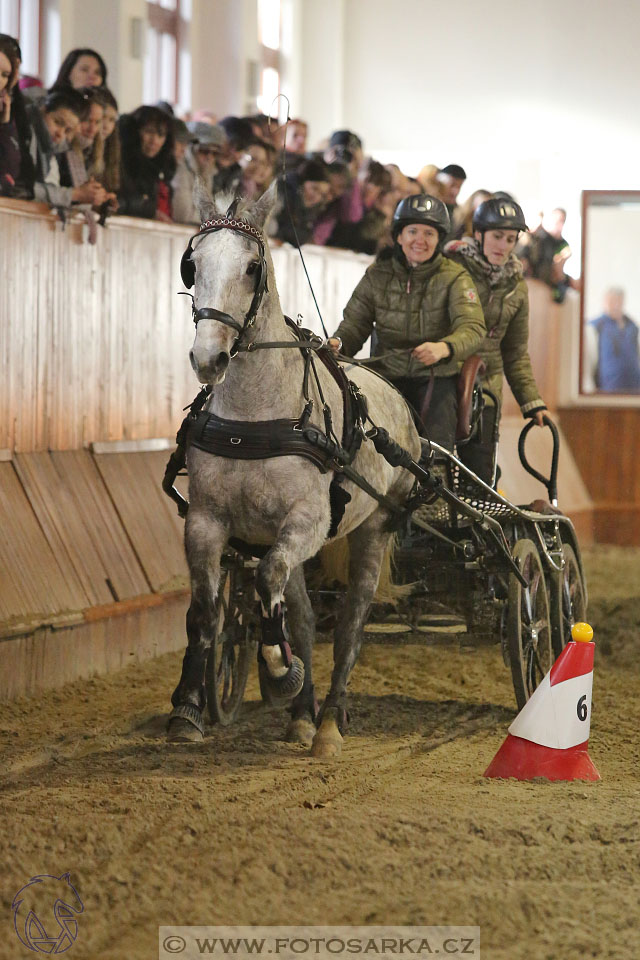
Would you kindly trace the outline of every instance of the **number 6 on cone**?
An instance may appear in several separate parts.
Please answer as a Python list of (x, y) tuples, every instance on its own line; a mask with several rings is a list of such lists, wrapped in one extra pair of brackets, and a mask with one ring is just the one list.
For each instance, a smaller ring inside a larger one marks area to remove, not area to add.
[(572, 629), (572, 639), (566, 646), (548, 673), (510, 726), (507, 737), (484, 774), (485, 777), (527, 780), (539, 777), (551, 780), (600, 780), (600, 775), (588, 755), (594, 656), (593, 631), (588, 624), (578, 623)]

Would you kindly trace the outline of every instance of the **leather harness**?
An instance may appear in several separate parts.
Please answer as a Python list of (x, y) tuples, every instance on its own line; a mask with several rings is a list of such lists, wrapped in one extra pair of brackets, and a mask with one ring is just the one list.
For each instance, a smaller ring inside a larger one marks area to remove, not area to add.
[[(314, 433), (307, 429), (313, 406), (305, 387), (306, 405), (299, 418), (262, 421), (239, 421), (224, 419), (213, 413), (203, 411), (186, 418), (188, 444), (215, 455), (235, 459), (253, 460), (295, 455), (308, 459), (324, 473), (338, 466), (330, 452), (308, 438)], [(353, 460), (362, 440), (364, 423), (367, 417), (366, 399), (355, 384), (349, 380), (328, 347), (310, 332), (299, 327), (289, 318), (284, 319), (296, 335), (298, 341), (291, 343), (311, 355), (305, 360), (313, 364), (312, 351), (324, 364), (340, 388), (343, 400), (343, 427), (340, 447), (349, 454), (349, 463)], [(330, 409), (321, 397), (325, 416), (325, 437), (334, 438)]]

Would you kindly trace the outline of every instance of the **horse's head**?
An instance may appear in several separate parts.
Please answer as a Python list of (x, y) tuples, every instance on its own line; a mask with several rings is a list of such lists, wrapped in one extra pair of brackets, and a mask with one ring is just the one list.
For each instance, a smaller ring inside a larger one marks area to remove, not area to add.
[[(222, 382), (231, 359), (261, 309), (263, 295), (267, 295), (267, 272), (272, 269), (268, 250), (261, 231), (276, 199), (275, 182), (256, 203), (236, 203), (230, 195), (216, 195), (213, 199), (200, 179), (196, 184), (194, 196), (203, 226), (200, 233), (192, 239), (183, 258), (182, 274), (185, 284), (194, 286), (194, 318), (196, 322), (196, 336), (190, 355), (191, 364), (200, 382), (214, 385)], [(225, 218), (233, 224), (245, 224), (249, 229), (220, 225)]]

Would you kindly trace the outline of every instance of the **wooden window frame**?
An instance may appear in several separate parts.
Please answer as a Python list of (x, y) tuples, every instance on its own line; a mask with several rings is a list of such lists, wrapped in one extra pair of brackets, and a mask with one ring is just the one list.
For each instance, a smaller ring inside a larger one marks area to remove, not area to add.
[[(42, 72), (43, 59), (44, 31), (44, 17), (43, 4), (42, 0), (37, 0), (37, 19), (38, 25), (37, 48), (37, 69), (36, 73), (39, 78)], [(18, 43), (22, 43), (20, 37), (23, 18), (23, 5), (22, 0), (14, 0), (14, 8), (16, 11), (16, 21), (17, 25), (15, 35)]]
[(176, 0), (176, 8), (172, 10), (162, 7), (159, 2), (153, 2), (153, 0), (147, 0), (147, 24), (160, 34), (166, 33), (174, 37), (175, 43), (175, 64), (174, 69), (175, 81), (173, 94), (173, 103), (178, 105), (180, 98), (180, 54), (184, 33), (184, 20), (182, 16), (182, 0)]

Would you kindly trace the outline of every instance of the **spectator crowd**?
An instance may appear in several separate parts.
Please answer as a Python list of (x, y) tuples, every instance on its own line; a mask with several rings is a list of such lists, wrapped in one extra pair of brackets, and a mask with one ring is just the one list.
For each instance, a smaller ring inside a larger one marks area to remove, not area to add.
[[(394, 164), (382, 164), (365, 155), (361, 138), (350, 130), (335, 130), (317, 150), (308, 150), (306, 122), (297, 118), (284, 125), (263, 115), (217, 117), (207, 110), (180, 119), (166, 101), (139, 107), (131, 113), (119, 115), (117, 100), (108, 87), (108, 68), (99, 52), (88, 48), (72, 50), (63, 61), (53, 85), (47, 92), (37, 78), (20, 76), (21, 54), (17, 40), (0, 34), (0, 195), (46, 202), (59, 211), (79, 210), (88, 220), (91, 240), (109, 215), (118, 214), (195, 225), (200, 221), (192, 197), (196, 176), (200, 175), (211, 189), (251, 198), (259, 195), (277, 178), (278, 202), (270, 227), (272, 239), (295, 245), (309, 243), (339, 247), (374, 255), (392, 243), (392, 216), (399, 202), (410, 196), (424, 192), (444, 202), (451, 218), (449, 241), (471, 235), (473, 212), (489, 197), (510, 195), (476, 189), (460, 206), (457, 199), (467, 175), (460, 164), (426, 165), (413, 177)], [(560, 301), (572, 280), (564, 274), (563, 265), (570, 251), (561, 235), (564, 211), (555, 210), (526, 237), (520, 250), (527, 274), (545, 280)]]

